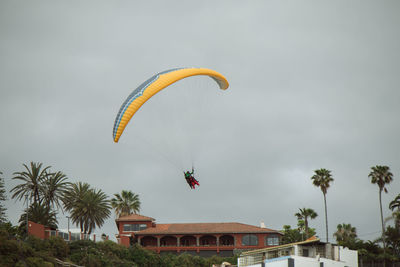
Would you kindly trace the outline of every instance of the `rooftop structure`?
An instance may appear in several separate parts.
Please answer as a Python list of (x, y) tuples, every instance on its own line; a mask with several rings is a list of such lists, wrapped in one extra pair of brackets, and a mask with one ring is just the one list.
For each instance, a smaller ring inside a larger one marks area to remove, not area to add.
[(115, 219), (119, 232), (116, 236), (119, 243), (128, 246), (137, 243), (141, 245), (145, 248), (160, 253), (186, 253), (204, 256), (220, 255), (221, 256), (232, 256), (235, 252), (244, 250), (266, 248), (279, 245), (281, 239), (282, 233), (272, 229), (234, 222), (208, 223), (185, 223), (157, 224), (153, 218), (137, 214), (132, 214)]
[(248, 251), (242, 253), (238, 259), (238, 267), (287, 267), (291, 266), (302, 267), (318, 267), (322, 266), (327, 267), (358, 267), (358, 256), (357, 251), (351, 250), (337, 245), (321, 242), (316, 236), (301, 242), (287, 244), (274, 247)]

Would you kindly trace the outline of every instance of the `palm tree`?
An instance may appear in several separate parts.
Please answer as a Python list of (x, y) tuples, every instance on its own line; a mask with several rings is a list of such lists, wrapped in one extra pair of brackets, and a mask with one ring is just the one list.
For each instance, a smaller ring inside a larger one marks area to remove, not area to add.
[(308, 208), (304, 208), (302, 209), (298, 209), (301, 211), (295, 214), (295, 216), (299, 219), (297, 220), (302, 220), (304, 221), (304, 225), (306, 237), (306, 239), (310, 237), (309, 234), (308, 218), (313, 219), (314, 219), (319, 215), (312, 209)]
[(392, 211), (396, 208), (397, 208), (399, 212), (400, 210), (400, 194), (396, 196), (394, 200), (390, 202), (389, 207)]
[(71, 183), (66, 181), (68, 177), (63, 173), (59, 171), (46, 176), (42, 182), (41, 191), (45, 204), (50, 207), (50, 206), (54, 207), (61, 208), (60, 202), (64, 194), (67, 190), (70, 187)]
[[(62, 200), (64, 207), (65, 210), (70, 212), (70, 213), (77, 207), (77, 203), (82, 200), (90, 189), (90, 185), (88, 183), (84, 183), (78, 182), (79, 183), (72, 184), (72, 185), (64, 194)], [(81, 232), (83, 232), (83, 225), (84, 223), (82, 218), (78, 216), (76, 216), (73, 220), (75, 224), (79, 224), (81, 227)]]
[(25, 164), (23, 164), (26, 170), (22, 172), (15, 172), (14, 174), (15, 176), (11, 179), (21, 180), (23, 183), (16, 186), (9, 191), (14, 193), (12, 196), (13, 200), (15, 198), (19, 200), (23, 199), (24, 197), (28, 196), (28, 199), (24, 200), (26, 201), (29, 199), (35, 203), (40, 204), (41, 200), (41, 184), (42, 180), (46, 178), (48, 174), (47, 170), (51, 167), (49, 166), (43, 168), (41, 163), (30, 162), (30, 168)]
[(89, 184), (79, 182), (72, 185), (69, 190), (66, 191), (63, 198), (64, 208), (70, 212), (71, 218), (73, 223), (79, 225), (82, 233), (89, 234), (98, 226), (101, 227), (104, 223), (111, 213), (111, 207), (108, 199), (105, 193), (100, 190), (91, 189)]
[(22, 229), (26, 229), (26, 217), (28, 213), (28, 219), (33, 222), (41, 224), (56, 229), (57, 227), (58, 222), (56, 217), (56, 213), (50, 209), (50, 207), (37, 203), (32, 203), (32, 204), (29, 208), (24, 210), (24, 212), (20, 217), (19, 221), (21, 230)]
[(311, 178), (313, 181), (313, 185), (314, 185), (320, 188), (323, 194), (324, 198), (325, 213), (326, 231), (326, 242), (328, 242), (328, 223), (327, 210), (326, 197), (327, 191), (330, 186), (330, 183), (334, 180), (331, 175), (331, 171), (323, 168), (314, 171), (315, 173)]
[(140, 211), (140, 207), (141, 203), (139, 199), (139, 195), (136, 194), (131, 191), (122, 190), (121, 195), (117, 193), (113, 195), (116, 197), (112, 198), (111, 201), (112, 209), (113, 207), (118, 218), (119, 217), (135, 213), (135, 214)]
[(356, 228), (351, 226), (351, 224), (347, 224), (343, 223), (344, 224), (338, 224), (337, 226), (337, 230), (334, 234), (338, 243), (341, 244), (345, 244), (355, 240), (356, 236), (357, 238)]
[(382, 204), (382, 199), (381, 195), (383, 190), (386, 194), (388, 192), (386, 186), (388, 184), (393, 180), (393, 175), (390, 171), (390, 168), (387, 166), (382, 166), (378, 165), (370, 168), (372, 170), (368, 176), (371, 178), (371, 183), (373, 184), (377, 184), (379, 188), (379, 194), (380, 212), (381, 216), (382, 234), (382, 240), (384, 248), (384, 253), (386, 253), (386, 245), (384, 236), (385, 230), (383, 215)]

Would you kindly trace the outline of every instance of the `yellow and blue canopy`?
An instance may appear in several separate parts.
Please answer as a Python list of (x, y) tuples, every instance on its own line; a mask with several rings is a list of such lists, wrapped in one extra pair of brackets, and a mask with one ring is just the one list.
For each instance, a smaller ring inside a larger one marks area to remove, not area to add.
[(114, 125), (113, 134), (114, 142), (118, 142), (119, 139), (125, 128), (133, 116), (145, 102), (158, 92), (172, 84), (182, 79), (193, 76), (200, 75), (205, 75), (210, 77), (215, 80), (221, 89), (224, 90), (228, 88), (229, 84), (226, 78), (221, 74), (213, 70), (205, 68), (178, 68), (161, 72), (151, 77), (134, 90), (123, 103), (116, 117)]

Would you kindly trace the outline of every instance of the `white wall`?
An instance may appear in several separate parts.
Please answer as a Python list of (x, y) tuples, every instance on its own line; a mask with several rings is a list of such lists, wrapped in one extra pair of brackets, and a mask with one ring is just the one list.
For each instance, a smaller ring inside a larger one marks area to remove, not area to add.
[[(324, 267), (342, 267), (346, 266), (353, 267), (358, 267), (358, 256), (357, 251), (347, 249), (347, 248), (340, 247), (340, 251), (335, 251), (336, 256), (340, 256), (340, 261), (336, 261), (323, 258), (320, 258), (319, 262), (316, 258), (297, 256), (291, 256), (295, 262), (295, 267), (320, 267), (320, 262), (324, 262)], [(281, 259), (277, 258), (276, 260), (265, 260), (265, 267), (288, 267), (288, 260), (286, 257)], [(261, 267), (261, 264), (254, 264), (247, 267)]]
[(348, 264), (343, 262), (336, 261), (323, 258), (320, 261), (324, 263), (324, 267), (341, 267), (348, 266)]
[(279, 261), (267, 262), (266, 262), (265, 266), (268, 267), (288, 267), (288, 259), (283, 259)]
[[(248, 265), (245, 267), (260, 267), (263, 265), (259, 264), (254, 264), (256, 265)], [(239, 263), (238, 266), (240, 266)]]
[(346, 262), (346, 266), (353, 267), (357, 267), (358, 265), (358, 252), (355, 250), (350, 250), (347, 248), (340, 247), (340, 260), (344, 262)]
[(312, 258), (297, 256), (292, 256), (292, 257), (295, 261), (295, 267), (320, 267), (320, 263), (316, 258)]

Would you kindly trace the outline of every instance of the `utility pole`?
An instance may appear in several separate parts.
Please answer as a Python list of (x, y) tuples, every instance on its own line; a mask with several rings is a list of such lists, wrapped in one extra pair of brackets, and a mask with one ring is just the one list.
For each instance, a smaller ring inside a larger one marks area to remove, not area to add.
[(70, 241), (70, 216), (66, 216), (68, 220), (68, 241)]
[(29, 221), (28, 218), (28, 194), (26, 194), (26, 236), (28, 237), (29, 224), (28, 221)]

